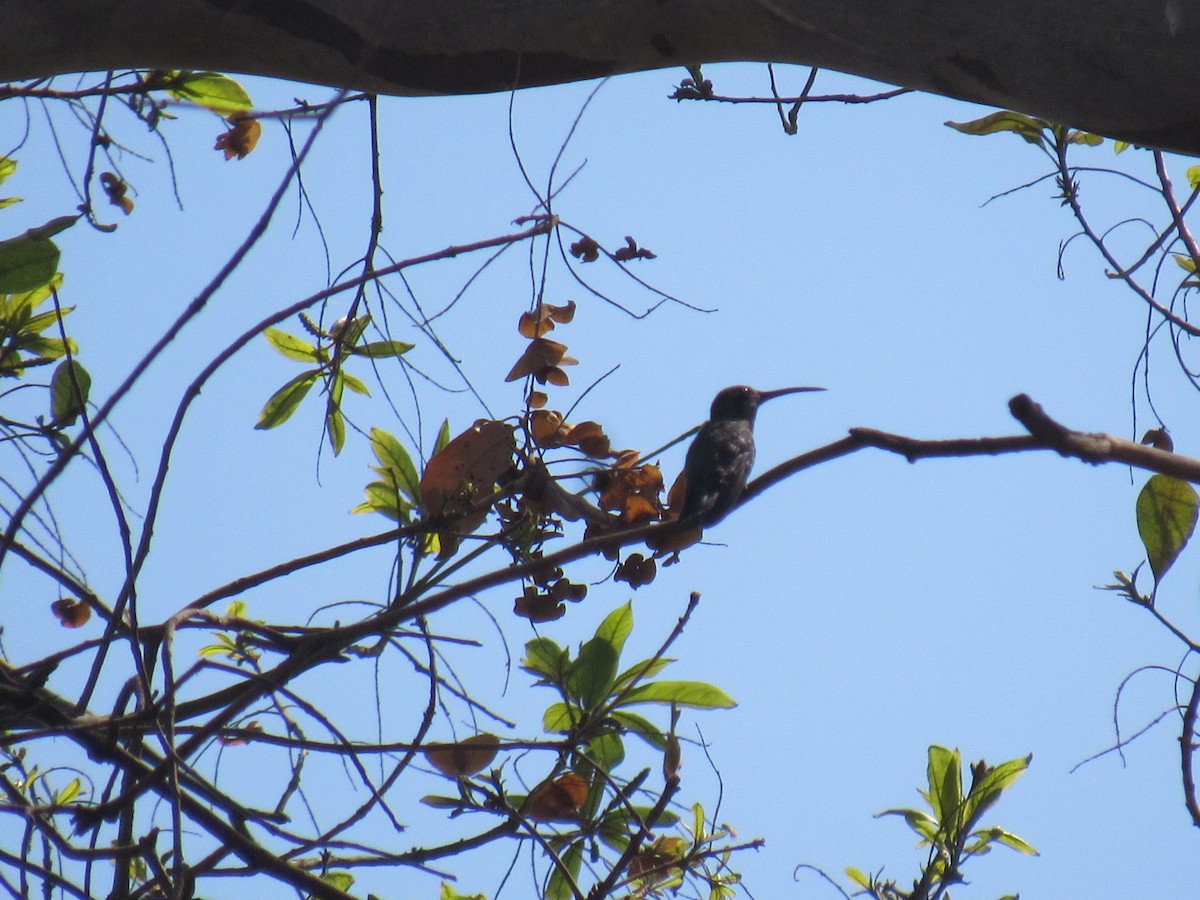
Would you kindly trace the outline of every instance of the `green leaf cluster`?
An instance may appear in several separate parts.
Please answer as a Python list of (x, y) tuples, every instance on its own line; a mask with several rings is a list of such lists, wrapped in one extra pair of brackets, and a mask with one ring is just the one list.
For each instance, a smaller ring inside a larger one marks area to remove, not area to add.
[[(370, 468), (379, 477), (366, 485), (364, 502), (353, 508), (352, 513), (377, 512), (397, 522), (406, 523), (411, 522), (412, 512), (420, 506), (420, 479), (412, 458), (395, 436), (379, 428), (372, 428), (370, 435), (371, 447), (378, 464)], [(434, 455), (448, 443), (450, 438), (448, 419), (442, 423), (434, 450)]]
[[(57, 328), (58, 315), (53, 308), (38, 309), (62, 285), (62, 276), (52, 272), (50, 278), (36, 288), (18, 293), (0, 293), (0, 377), (23, 377), (26, 369), (51, 363), (66, 355), (68, 348), (73, 354), (77, 349), (73, 341), (64, 342), (61, 338), (46, 332)], [(71, 312), (73, 306), (60, 309), (63, 316)]]
[[(611, 612), (574, 654), (548, 637), (538, 637), (527, 642), (521, 668), (535, 677), (536, 684), (553, 688), (560, 697), (544, 711), (543, 726), (548, 733), (565, 734), (572, 746), (584, 748), (572, 758), (571, 769), (589, 781), (589, 794), (580, 817), (595, 822), (595, 833), (604, 845), (623, 853), (636, 826), (634, 812), (642, 818), (649, 810), (614, 801), (602, 810), (601, 804), (610, 773), (625, 760), (625, 736), (632, 733), (659, 751), (665, 750), (672, 737), (635, 709), (651, 705), (705, 709), (730, 708), (737, 704), (729, 695), (716, 686), (702, 682), (651, 680), (674, 661), (658, 655), (623, 667), (620, 658), (634, 623), (632, 605), (627, 603)], [(581, 836), (566, 842), (559, 855), (564, 867), (556, 867), (547, 884), (547, 900), (565, 900), (572, 896), (567, 877), (576, 878), (588, 842)], [(669, 824), (677, 818), (668, 812), (658, 818), (658, 824)]]
[[(6, 156), (0, 156), (0, 183), (2, 183), (16, 171), (17, 164), (16, 160)], [(10, 206), (21, 201), (21, 198), (15, 197), (0, 197), (0, 209)]]
[(1026, 771), (1032, 759), (1031, 755), (992, 766), (982, 760), (970, 765), (971, 783), (964, 793), (961, 753), (934, 744), (928, 749), (927, 788), (920, 791), (930, 809), (900, 808), (886, 810), (877, 816), (900, 816), (920, 838), (918, 846), (930, 846), (929, 858), (911, 891), (902, 891), (894, 883), (854, 868), (847, 868), (846, 875), (868, 895), (879, 900), (913, 900), (917, 898), (950, 897), (947, 887), (964, 881), (960, 870), (968, 858), (987, 854), (997, 843), (1027, 855), (1039, 855), (1029, 843), (999, 826), (980, 826), (980, 819)]
[(345, 441), (345, 418), (341, 408), (345, 389), (369, 397), (370, 391), (362, 380), (345, 371), (344, 362), (349, 355), (375, 359), (397, 357), (411, 350), (414, 345), (392, 340), (360, 342), (372, 318), (368, 315), (340, 321), (328, 333), (317, 331), (320, 342), (315, 344), (276, 328), (267, 328), (263, 334), (270, 345), (287, 358), (313, 364), (289, 380), (272, 394), (261, 410), (255, 428), (263, 430), (278, 427), (290, 418), (315, 384), (321, 381), (327, 393), (325, 425), (330, 445), (336, 455), (343, 449)]

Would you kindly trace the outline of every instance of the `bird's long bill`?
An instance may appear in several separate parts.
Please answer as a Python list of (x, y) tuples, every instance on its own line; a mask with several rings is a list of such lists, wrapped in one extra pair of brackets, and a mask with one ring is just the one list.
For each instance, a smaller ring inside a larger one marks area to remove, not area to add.
[(825, 391), (824, 387), (792, 387), (760, 392), (760, 404), (774, 398), (795, 393), (806, 392)]

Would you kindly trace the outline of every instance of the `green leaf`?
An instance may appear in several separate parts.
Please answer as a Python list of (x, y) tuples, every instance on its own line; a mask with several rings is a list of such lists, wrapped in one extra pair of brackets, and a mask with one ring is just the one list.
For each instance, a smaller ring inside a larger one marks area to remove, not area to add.
[(598, 627), (595, 633), (595, 638), (605, 640), (613, 649), (619, 657), (626, 640), (633, 628), (633, 615), (631, 601), (627, 603), (611, 612)]
[(1104, 143), (1104, 138), (1096, 134), (1084, 131), (1073, 131), (1069, 133), (1067, 140), (1069, 144), (1077, 144), (1089, 146), (1098, 146)]
[(351, 347), (351, 354), (374, 358), (386, 358), (397, 357), (414, 348), (414, 344), (391, 340), (383, 340)]
[(13, 174), (17, 167), (17, 161), (7, 156), (0, 156), (0, 184)]
[(675, 660), (671, 658), (661, 657), (656, 659), (644, 660), (631, 666), (618, 675), (614, 683), (613, 693), (621, 693), (631, 684), (635, 681), (641, 681), (654, 676), (664, 669)]
[(60, 257), (59, 247), (49, 238), (75, 223), (79, 216), (65, 216), (52, 220), (45, 225), (30, 229), (20, 236), (0, 242), (0, 294), (17, 294), (33, 291), (50, 283), (55, 277)]
[(171, 84), (167, 89), (169, 94), (177, 99), (189, 101), (225, 116), (235, 113), (249, 111), (253, 104), (247, 92), (237, 81), (217, 72), (205, 71), (201, 72), (179, 71), (172, 74)]
[(401, 497), (395, 487), (387, 483), (376, 481), (368, 484), (365, 489), (366, 500), (350, 511), (355, 514), (377, 512), (395, 521), (406, 520), (405, 511), (413, 507)]
[(564, 702), (557, 702), (548, 706), (543, 715), (543, 729), (548, 733), (567, 733), (575, 725), (579, 718), (578, 714), (573, 707)]
[(625, 758), (624, 744), (619, 735), (608, 730), (594, 738), (588, 743), (585, 751), (588, 757), (605, 772), (612, 773)]
[(520, 664), (521, 668), (530, 673), (541, 676), (549, 683), (554, 684), (561, 682), (569, 660), (569, 653), (550, 638), (539, 637), (531, 640), (525, 645), (525, 657)]
[(706, 816), (702, 804), (696, 801), (691, 808), (693, 815), (691, 830), (693, 835), (693, 842), (695, 847), (699, 848), (702, 843), (706, 840), (707, 836)]
[(313, 369), (301, 373), (288, 381), (271, 396), (261, 411), (255, 427), (262, 430), (274, 428), (286, 421), (296, 410), (319, 376), (319, 370)]
[(1161, 474), (1154, 474), (1140, 492), (1136, 505), (1137, 524), (1157, 585), (1176, 559), (1190, 538), (1195, 528), (1200, 498), (1194, 488), (1184, 480)]
[(874, 817), (895, 816), (902, 817), (910, 828), (919, 835), (924, 843), (934, 843), (939, 833), (940, 821), (923, 810), (896, 808), (880, 812)]
[(19, 197), (7, 197), (3, 198), (0, 198), (0, 209), (6, 208), (15, 204), (23, 201), (23, 198)]
[(76, 359), (61, 362), (56, 368), (50, 381), (51, 406), (50, 413), (52, 422), (57, 426), (71, 425), (85, 411), (90, 388), (91, 380), (89, 373)]
[(1196, 262), (1189, 256), (1181, 254), (1172, 254), (1172, 257), (1177, 264), (1186, 271), (1192, 273), (1196, 273), (1197, 269)]
[(585, 710), (594, 710), (607, 698), (616, 675), (619, 659), (617, 651), (604, 637), (594, 637), (583, 645), (576, 660), (569, 667), (564, 681), (568, 696), (578, 701)]
[(355, 393), (365, 396), (370, 396), (370, 392), (367, 386), (362, 380), (351, 374), (342, 370), (338, 371), (343, 380), (346, 387)]
[(858, 886), (864, 889), (868, 889), (872, 882), (862, 871), (854, 867), (848, 867), (844, 870), (847, 877)]
[(416, 469), (410, 456), (398, 440), (391, 434), (379, 428), (372, 428), (370, 435), (372, 450), (381, 467), (378, 471), (380, 475), (390, 475), (396, 486), (412, 503), (418, 502), (420, 494), (419, 479)]
[(1027, 855), (1037, 856), (1041, 854), (1027, 842), (1015, 835), (1002, 829), (997, 828), (989, 829), (989, 834), (992, 839), (1021, 853)]
[(962, 804), (961, 753), (938, 745), (931, 745), (928, 751), (927, 777), (929, 786), (928, 798), (935, 817), (945, 828), (957, 828), (956, 818)]
[(339, 407), (333, 406), (327, 413), (326, 422), (330, 445), (335, 456), (339, 455), (345, 445), (345, 419)]
[(299, 337), (273, 327), (268, 327), (264, 332), (264, 336), (271, 346), (286, 357), (303, 362), (321, 362), (321, 356), (317, 347)]
[(485, 894), (464, 895), (460, 894), (447, 882), (442, 882), (439, 891), (439, 900), (486, 900)]
[(80, 777), (75, 777), (66, 786), (54, 799), (56, 804), (66, 805), (79, 796), (82, 790), (82, 783)]
[(460, 798), (437, 795), (426, 795), (421, 798), (419, 802), (424, 805), (437, 809), (449, 809), (453, 810), (462, 808), (464, 801)]
[(434, 452), (430, 456), (435, 455), (447, 446), (451, 439), (450, 427), (448, 419), (444, 419), (435, 441)]
[(639, 737), (657, 749), (662, 751), (666, 746), (666, 737), (662, 730), (647, 719), (624, 710), (615, 710), (610, 717), (631, 733)]
[(975, 823), (982, 814), (999, 800), (1001, 794), (1013, 784), (1025, 773), (1032, 760), (1032, 754), (1025, 757), (1012, 760), (990, 767), (979, 777), (973, 781), (964, 808), (964, 823), (966, 828), (973, 828)]
[(555, 866), (548, 880), (546, 889), (545, 900), (574, 900), (576, 894), (572, 889), (572, 882), (577, 883), (583, 857), (584, 845), (582, 841), (577, 841), (570, 844), (559, 856), (569, 875), (570, 880), (559, 866)]
[(1043, 129), (1049, 126), (1049, 122), (1020, 113), (1009, 111), (1000, 111), (966, 123), (946, 122), (946, 125), (962, 133), (972, 135), (987, 135), (1006, 131), (1015, 133), (1027, 142), (1040, 146), (1044, 145)]
[(688, 681), (659, 681), (640, 685), (632, 689), (622, 701), (621, 706), (642, 703), (654, 703), (668, 705), (672, 703), (685, 707), (705, 709), (730, 708), (738, 705), (729, 695), (715, 686), (707, 683)]
[(347, 871), (335, 870), (326, 872), (321, 875), (321, 880), (331, 885), (344, 892), (348, 892), (355, 880), (353, 874)]
[(1188, 167), (1185, 174), (1191, 188), (1194, 191), (1200, 190), (1200, 165)]

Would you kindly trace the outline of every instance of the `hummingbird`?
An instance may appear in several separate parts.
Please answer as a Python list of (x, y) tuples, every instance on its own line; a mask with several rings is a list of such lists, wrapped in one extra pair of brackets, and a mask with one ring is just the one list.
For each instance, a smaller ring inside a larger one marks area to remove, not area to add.
[(761, 403), (786, 394), (825, 390), (819, 387), (794, 387), (768, 391), (759, 391), (747, 386), (733, 386), (720, 391), (713, 400), (709, 419), (702, 425), (687, 452), (684, 469), (686, 489), (680, 520), (696, 518), (701, 526), (711, 525), (721, 520), (736, 504), (744, 489), (755, 458), (753, 428), (757, 411)]

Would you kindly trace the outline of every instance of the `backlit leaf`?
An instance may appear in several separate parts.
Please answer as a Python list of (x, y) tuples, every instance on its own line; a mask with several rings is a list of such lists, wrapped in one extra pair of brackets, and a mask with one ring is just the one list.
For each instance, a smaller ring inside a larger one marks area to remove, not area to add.
[(317, 347), (299, 337), (269, 326), (264, 332), (264, 336), (271, 346), (284, 356), (295, 360), (307, 362), (320, 362), (320, 356)]
[(414, 348), (414, 344), (393, 340), (383, 340), (364, 344), (353, 347), (351, 351), (354, 354), (374, 358), (387, 358), (399, 356)]
[(85, 411), (91, 383), (90, 374), (76, 359), (59, 363), (52, 376), (50, 385), (51, 401), (51, 420), (55, 425), (63, 426), (72, 424), (78, 416)]
[(731, 708), (738, 705), (729, 695), (716, 686), (702, 682), (684, 681), (657, 681), (635, 687), (622, 699), (622, 705), (629, 705), (637, 703), (655, 703), (665, 705), (673, 703), (680, 706), (704, 709)]
[(1137, 525), (1157, 585), (1169, 569), (1190, 538), (1195, 528), (1200, 498), (1194, 488), (1184, 480), (1161, 474), (1154, 474), (1140, 492), (1136, 506)]
[(212, 71), (182, 71), (173, 73), (168, 93), (177, 99), (189, 101), (224, 115), (251, 110), (252, 102), (248, 94), (238, 82), (228, 76)]
[(1050, 124), (1043, 120), (1012, 111), (1000, 111), (966, 123), (946, 122), (946, 125), (962, 133), (972, 135), (987, 135), (1007, 131), (1015, 133), (1029, 143), (1040, 145), (1044, 144), (1043, 129)]
[(272, 395), (262, 409), (255, 427), (262, 430), (274, 428), (286, 421), (295, 411), (315, 382), (319, 374), (318, 370), (307, 370), (292, 378)]
[(389, 473), (395, 481), (395, 486), (410, 500), (415, 503), (420, 499), (420, 484), (415, 467), (410, 456), (396, 437), (380, 428), (372, 428), (370, 435), (372, 449), (381, 469), (380, 474)]
[(499, 740), (496, 735), (488, 733), (480, 733), (453, 744), (428, 744), (423, 751), (427, 761), (443, 774), (452, 777), (468, 777), (481, 771), (492, 763), (497, 754)]
[(49, 238), (75, 223), (79, 216), (65, 216), (52, 220), (45, 225), (30, 229), (20, 236), (0, 242), (0, 294), (15, 294), (29, 292), (47, 285), (55, 276), (60, 256), (59, 247)]

